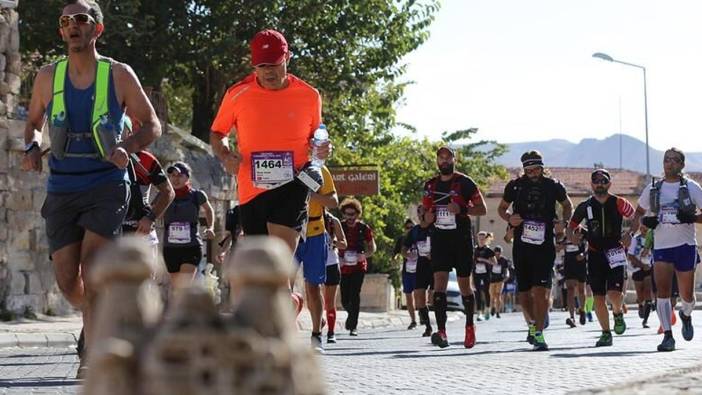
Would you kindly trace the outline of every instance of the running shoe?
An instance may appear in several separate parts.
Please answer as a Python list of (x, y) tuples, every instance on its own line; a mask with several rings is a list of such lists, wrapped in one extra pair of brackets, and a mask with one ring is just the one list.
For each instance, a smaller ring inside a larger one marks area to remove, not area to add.
[(422, 337), (430, 337), (432, 334), (432, 328), (430, 327), (426, 327), (425, 331), (423, 332)]
[(579, 322), (581, 326), (586, 324), (586, 315), (584, 311), (585, 310), (580, 309), (578, 312), (579, 316)]
[(642, 323), (642, 327), (645, 328), (650, 328), (650, 327), (647, 322), (647, 320), (644, 320)]
[(485, 312), (484, 317), (486, 321), (490, 319), (490, 314), (489, 312)]
[(478, 313), (476, 320), (480, 322), (481, 321), (482, 321), (481, 315), (479, 314)]
[(534, 335), (533, 351), (548, 351), (548, 346), (545, 341), (543, 334), (539, 332)]
[(526, 340), (529, 344), (533, 345), (534, 343), (534, 338), (536, 330), (535, 325), (531, 324), (529, 324), (528, 331), (527, 339)]
[(612, 346), (612, 337), (611, 332), (607, 331), (607, 332), (603, 331), (600, 337), (594, 346), (597, 347)]
[(445, 348), (449, 346), (449, 345), (445, 331), (441, 330), (438, 331), (431, 335), (431, 339), (432, 343), (433, 344), (441, 348)]
[(422, 325), (426, 325), (428, 322), (425, 321), (425, 319), (422, 314), (419, 314), (419, 324)]
[(496, 318), (500, 319), (501, 317), (499, 312), (496, 312)]
[(569, 318), (566, 319), (566, 324), (571, 328), (575, 328), (576, 326), (576, 325), (573, 319)]
[(465, 331), (464, 346), (466, 348), (473, 348), (476, 342), (475, 329), (474, 325), (469, 325), (465, 327)]
[(586, 315), (588, 322), (593, 322), (593, 319), (592, 312), (587, 312)]
[(675, 349), (675, 341), (672, 335), (672, 332), (667, 332), (669, 333), (665, 333), (664, 338), (661, 344), (658, 345), (657, 350), (660, 352), (667, 352), (674, 351)]
[(409, 325), (407, 329), (410, 330), (412, 330), (416, 328), (417, 327), (417, 323), (414, 321), (412, 321)]
[(318, 353), (323, 354), (324, 352), (324, 348), (323, 346), (321, 333), (319, 334), (312, 334), (311, 339), (311, 345), (314, 351)]
[(358, 333), (357, 329), (351, 329), (349, 335), (355, 337), (359, 336), (358, 335)]
[(495, 316), (496, 312), (495, 308), (493, 308), (495, 307), (491, 308), (490, 312), (491, 316)]
[(614, 320), (614, 332), (618, 335), (620, 335), (624, 333), (626, 329), (626, 322), (625, 324), (623, 313), (618, 313), (620, 314), (613, 314)]
[(333, 344), (337, 343), (337, 341), (334, 333), (328, 333), (327, 336), (327, 343), (329, 344)]
[(681, 309), (679, 313), (682, 324), (682, 335), (685, 340), (688, 341), (692, 340), (694, 335), (694, 331), (693, 326), (691, 320), (691, 316), (685, 316)]

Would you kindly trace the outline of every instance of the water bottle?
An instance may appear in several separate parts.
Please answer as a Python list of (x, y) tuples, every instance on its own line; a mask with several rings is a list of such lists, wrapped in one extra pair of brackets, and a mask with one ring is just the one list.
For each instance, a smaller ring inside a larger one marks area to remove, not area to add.
[(321, 168), (326, 161), (318, 156), (318, 147), (329, 141), (329, 135), (326, 127), (324, 124), (320, 124), (319, 128), (314, 132), (313, 137), (312, 145), (313, 145), (312, 155), (312, 159), (311, 164), (316, 167)]

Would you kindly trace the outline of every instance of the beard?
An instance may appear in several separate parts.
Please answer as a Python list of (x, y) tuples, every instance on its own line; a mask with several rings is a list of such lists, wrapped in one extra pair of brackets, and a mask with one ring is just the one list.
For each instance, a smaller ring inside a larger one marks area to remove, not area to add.
[(454, 164), (447, 164), (443, 165), (440, 165), (439, 168), (440, 174), (445, 175), (450, 175), (454, 173)]
[(594, 191), (595, 195), (600, 196), (604, 196), (608, 194), (608, 188), (604, 187), (596, 187)]

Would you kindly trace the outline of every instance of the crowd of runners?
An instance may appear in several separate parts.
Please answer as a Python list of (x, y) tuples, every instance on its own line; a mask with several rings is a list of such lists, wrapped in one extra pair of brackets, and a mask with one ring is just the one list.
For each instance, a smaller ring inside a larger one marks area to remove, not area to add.
[[(645, 328), (652, 310), (658, 314), (663, 338), (658, 351), (675, 350), (672, 326), (676, 319), (674, 307), (679, 299), (683, 339), (693, 339), (691, 315), (695, 305), (694, 272), (699, 260), (694, 223), (701, 223), (702, 188), (684, 174), (685, 154), (674, 147), (664, 152), (664, 178), (649, 182), (636, 205), (608, 191), (615, 180), (605, 168), (591, 173), (592, 196), (573, 207), (565, 185), (550, 176), (541, 153), (532, 150), (522, 155), (523, 174), (508, 182), (498, 207), (487, 207), (480, 189), (470, 176), (457, 171), (457, 151), (444, 145), (436, 151), (437, 175), (424, 182), (422, 200), (416, 207), (417, 224), (408, 220), (395, 252), (402, 257), (402, 285), (413, 328), (417, 327), (415, 313), (434, 346), (449, 347), (447, 328), (447, 288), (451, 272), (455, 272), (465, 317), (464, 347), (476, 346), (476, 321), (495, 319), (519, 305), (524, 318), (526, 339), (536, 351), (548, 350), (545, 333), (551, 306), (554, 268), (562, 274), (570, 328), (591, 322), (593, 309), (602, 332), (595, 346), (612, 346), (613, 335), (626, 332), (623, 298), (628, 271), (635, 284), (639, 314)], [(42, 211), (58, 285), (68, 301), (83, 312), (85, 345), (91, 347), (95, 290), (87, 280), (92, 257), (101, 246), (123, 233), (136, 233), (158, 246), (155, 223), (162, 220), (161, 254), (172, 285), (191, 283), (202, 260), (203, 239), (215, 239), (215, 215), (206, 192), (191, 186), (192, 168), (185, 162), (174, 162), (164, 169), (146, 149), (161, 133), (160, 123), (131, 67), (98, 54), (94, 44), (105, 28), (99, 6), (92, 1), (70, 1), (59, 18), (60, 34), (68, 49), (67, 57), (42, 68), (35, 79), (25, 134), (24, 170), (41, 171), (46, 152), (50, 170), (47, 195)], [(323, 163), (333, 152), (322, 118), (322, 102), (318, 90), (286, 71), (290, 55), (285, 37), (274, 29), (257, 32), (250, 43), (253, 72), (227, 90), (211, 128), (210, 143), (214, 154), (237, 181), (239, 205), (228, 213), (223, 249), (235, 246), (238, 236), (268, 235), (279, 238), (290, 247), (290, 259), (303, 267), (304, 295), (312, 322), (311, 344), (317, 351), (324, 352), (323, 331), (326, 325), (326, 343), (335, 343), (337, 287), (347, 316), (345, 328), (349, 336), (358, 336), (360, 293), (370, 258), (377, 249), (371, 227), (362, 220), (362, 202), (350, 196), (340, 202), (330, 173)], [(475, 230), (471, 218), (484, 215), (494, 209), (506, 223), (505, 241), (512, 245), (512, 261), (505, 258), (492, 233)], [(292, 305), (300, 313), (303, 297), (291, 289)], [(41, 131), (48, 119), (49, 150), (43, 148)]]

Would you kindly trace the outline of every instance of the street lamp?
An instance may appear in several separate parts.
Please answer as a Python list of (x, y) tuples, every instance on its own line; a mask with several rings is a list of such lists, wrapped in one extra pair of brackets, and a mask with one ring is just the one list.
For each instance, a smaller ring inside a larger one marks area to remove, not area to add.
[(645, 126), (646, 154), (646, 166), (647, 180), (650, 180), (651, 176), (650, 170), (649, 151), (650, 151), (649, 144), (648, 122), (647, 99), (646, 71), (646, 68), (643, 66), (618, 60), (617, 60), (606, 54), (598, 52), (591, 55), (594, 57), (602, 60), (621, 64), (638, 68), (643, 71), (644, 95)]

